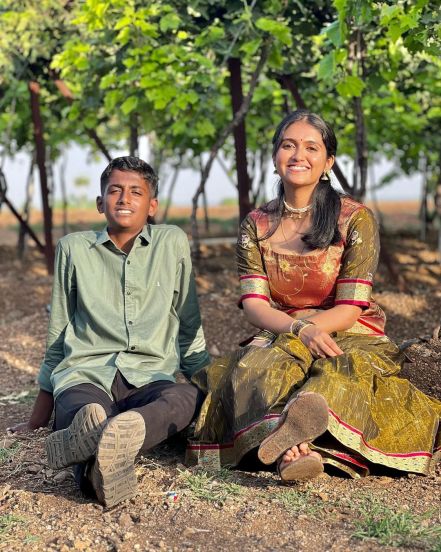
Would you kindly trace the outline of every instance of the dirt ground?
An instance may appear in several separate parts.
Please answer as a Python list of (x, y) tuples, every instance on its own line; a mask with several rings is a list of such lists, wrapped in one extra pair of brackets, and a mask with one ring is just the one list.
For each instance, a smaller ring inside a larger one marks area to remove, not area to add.
[[(24, 261), (17, 261), (13, 246), (1, 245), (0, 250), (0, 372), (2, 387), (0, 394), (0, 550), (115, 551), (185, 550), (190, 551), (220, 550), (267, 551), (290, 549), (339, 551), (414, 550), (441, 551), (441, 470), (439, 464), (428, 477), (388, 474), (356, 480), (326, 474), (314, 481), (288, 486), (281, 485), (274, 473), (237, 471), (208, 473), (183, 466), (185, 437), (177, 438), (138, 459), (139, 494), (131, 500), (107, 511), (96, 502), (85, 499), (76, 489), (69, 470), (54, 471), (47, 467), (44, 446), (45, 429), (17, 437), (5, 435), (6, 426), (27, 419), (36, 391), (35, 379), (44, 349), (51, 280), (39, 255), (31, 248)], [(381, 266), (375, 289), (375, 297), (388, 314), (388, 335), (399, 343), (418, 336), (429, 336), (439, 323), (441, 310), (441, 267), (433, 249), (410, 235), (384, 239), (396, 267), (404, 277), (409, 289), (406, 293), (398, 292), (385, 268)], [(230, 351), (253, 332), (236, 305), (238, 294), (232, 246), (205, 248), (203, 261), (196, 268), (201, 307), (209, 350), (213, 356)], [(409, 347), (407, 353), (412, 363), (406, 364), (403, 374), (425, 392), (441, 399), (441, 344), (439, 338)]]

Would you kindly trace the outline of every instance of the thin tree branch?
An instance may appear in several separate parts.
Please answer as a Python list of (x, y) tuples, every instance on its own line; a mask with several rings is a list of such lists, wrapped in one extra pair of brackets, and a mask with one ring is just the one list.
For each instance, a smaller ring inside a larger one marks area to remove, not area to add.
[[(101, 152), (107, 159), (108, 161), (112, 161), (112, 156), (94, 129), (86, 129), (85, 130), (87, 134), (92, 140), (96, 145)], [(54, 79), (55, 84), (62, 95), (68, 102), (70, 104), (74, 102), (74, 97), (71, 91), (67, 85), (63, 80), (59, 79)]]
[(262, 47), (259, 60), (253, 73), (251, 78), (248, 92), (243, 101), (241, 106), (229, 124), (224, 129), (212, 147), (207, 162), (201, 172), (201, 181), (192, 200), (192, 214), (191, 216), (192, 224), (193, 251), (197, 259), (200, 253), (199, 233), (197, 223), (197, 214), (199, 197), (203, 194), (206, 182), (208, 179), (212, 165), (220, 149), (224, 144), (228, 137), (241, 122), (248, 112), (255, 89), (257, 85), (259, 77), (267, 60), (272, 40), (267, 38)]

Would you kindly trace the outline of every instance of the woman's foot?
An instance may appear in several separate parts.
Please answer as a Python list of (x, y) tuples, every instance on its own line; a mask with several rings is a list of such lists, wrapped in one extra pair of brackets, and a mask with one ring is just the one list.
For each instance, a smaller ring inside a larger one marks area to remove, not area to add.
[(280, 476), (283, 481), (293, 481), (308, 480), (319, 476), (323, 471), (323, 465), (321, 455), (315, 451), (311, 451), (307, 443), (302, 443), (298, 446), (294, 446), (287, 450), (278, 462), (278, 471)]
[(288, 403), (283, 412), (278, 426), (261, 444), (258, 451), (258, 458), (266, 465), (273, 463), (285, 453), (289, 449), (297, 445), (311, 441), (325, 432), (328, 425), (328, 407), (326, 401), (322, 395), (316, 393), (309, 392), (299, 394), (293, 400)]

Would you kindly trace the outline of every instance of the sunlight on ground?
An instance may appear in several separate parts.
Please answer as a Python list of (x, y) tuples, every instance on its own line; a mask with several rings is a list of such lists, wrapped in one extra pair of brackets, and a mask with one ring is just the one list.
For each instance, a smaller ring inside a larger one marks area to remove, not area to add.
[(385, 308), (388, 314), (392, 314), (399, 315), (406, 318), (410, 318), (424, 310), (428, 309), (427, 297), (417, 296), (412, 296), (402, 293), (384, 292), (386, 293), (375, 294), (381, 304), (382, 308)]

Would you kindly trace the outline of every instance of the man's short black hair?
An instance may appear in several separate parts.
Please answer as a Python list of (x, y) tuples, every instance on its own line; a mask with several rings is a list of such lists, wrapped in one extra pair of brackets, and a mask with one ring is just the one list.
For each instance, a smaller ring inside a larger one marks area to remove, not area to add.
[(112, 171), (116, 170), (136, 172), (142, 176), (142, 177), (150, 187), (152, 197), (156, 198), (158, 194), (158, 183), (159, 179), (153, 168), (147, 163), (138, 157), (128, 156), (119, 157), (112, 160), (103, 172), (100, 179), (101, 191), (101, 195), (104, 195), (105, 190), (109, 181)]

